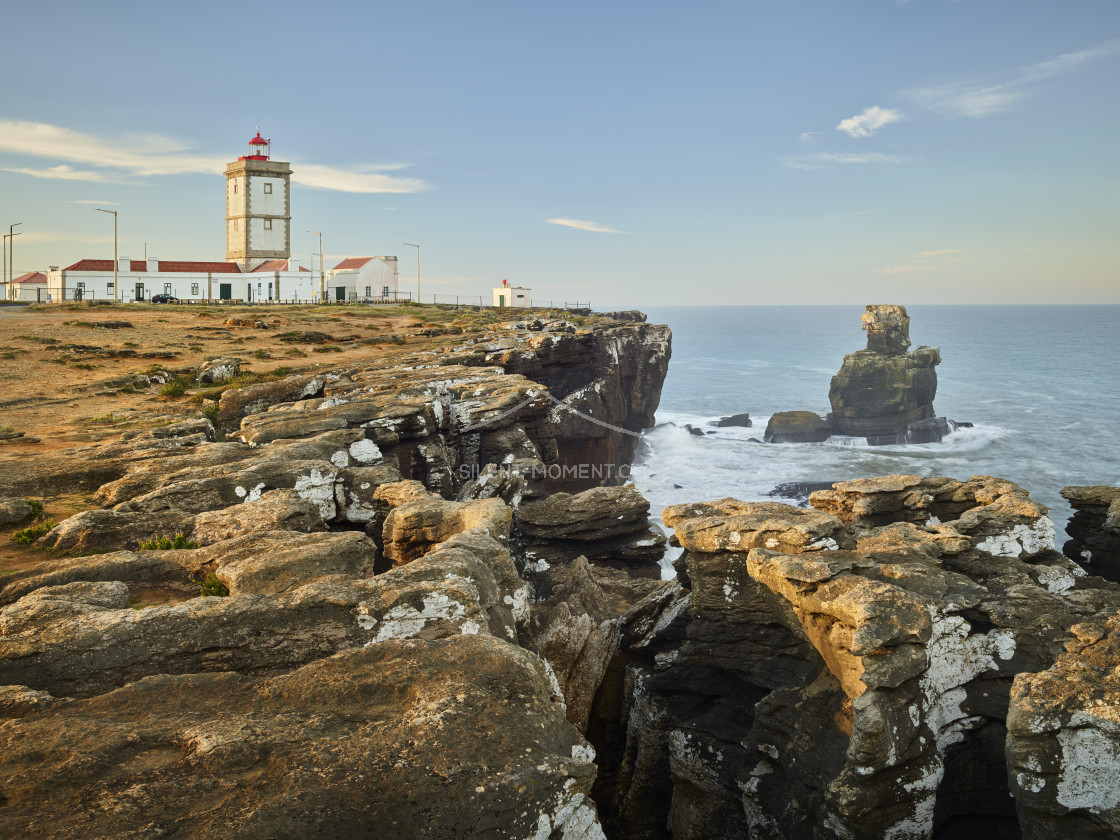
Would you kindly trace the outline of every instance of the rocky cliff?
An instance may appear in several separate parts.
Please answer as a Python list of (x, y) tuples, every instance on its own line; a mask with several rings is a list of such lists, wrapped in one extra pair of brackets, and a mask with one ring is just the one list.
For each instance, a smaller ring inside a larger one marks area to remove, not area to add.
[(910, 351), (909, 318), (904, 307), (897, 305), (868, 305), (861, 319), (867, 334), (867, 349), (846, 355), (839, 371), (831, 380), (829, 396), (832, 410), (828, 418), (834, 434), (866, 437), (872, 445), (896, 443), (921, 443), (939, 440), (948, 429), (947, 421), (935, 417), (933, 406), (937, 385), (935, 366), (941, 362), (938, 348), (921, 347)]
[(1120, 588), (1086, 573), (1052, 548), (1054, 532), (1045, 511), (1014, 484), (994, 478), (951, 479), (893, 476), (841, 484), (812, 496), (813, 509), (727, 500), (670, 507), (662, 516), (684, 548), (677, 589), (652, 630), (625, 641), (616, 659), (616, 693), (600, 697), (601, 730), (589, 729), (603, 756), (596, 797), (609, 805), (611, 837), (736, 838), (1036, 838), (1116, 836), (1120, 733), (1113, 681)]
[(603, 837), (593, 799), (594, 751), (582, 733), (606, 666), (618, 648), (620, 618), (667, 588), (654, 571), (665, 539), (649, 529), (648, 504), (631, 488), (616, 486), (642, 428), (651, 424), (669, 357), (669, 329), (632, 319), (583, 328), (561, 321), (506, 324), (500, 332), (394, 358), (391, 364), (324, 371), (223, 392), (217, 430), (204, 419), (128, 434), (118, 441), (40, 458), (0, 478), (7, 522), (31, 513), (23, 496), (86, 492), (97, 506), (64, 520), (37, 541), (44, 562), (0, 578), (0, 750), (0, 835), (28, 837), (155, 836), (231, 837), (375, 836), (387, 838)]

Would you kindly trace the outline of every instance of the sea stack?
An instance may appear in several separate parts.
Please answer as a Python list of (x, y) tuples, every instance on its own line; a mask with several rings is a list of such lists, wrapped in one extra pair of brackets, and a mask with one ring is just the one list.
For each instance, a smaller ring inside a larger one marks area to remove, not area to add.
[(866, 349), (845, 355), (841, 368), (831, 381), (829, 396), (832, 410), (828, 418), (834, 434), (866, 437), (870, 445), (938, 442), (949, 430), (949, 423), (943, 418), (936, 417), (933, 405), (937, 384), (935, 367), (941, 361), (939, 349), (922, 346), (910, 351), (909, 320), (905, 307), (895, 304), (884, 305), (868, 305), (861, 319), (868, 338)]

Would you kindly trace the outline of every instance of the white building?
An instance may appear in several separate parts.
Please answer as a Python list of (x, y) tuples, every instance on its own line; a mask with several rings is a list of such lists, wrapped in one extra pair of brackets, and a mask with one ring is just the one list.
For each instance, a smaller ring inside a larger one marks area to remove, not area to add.
[(6, 283), (0, 282), (0, 299), (21, 302), (47, 302), (47, 293), (46, 288), (47, 276), (40, 272), (29, 272), (13, 279), (10, 285)]
[(326, 298), (330, 300), (360, 300), (395, 299), (398, 291), (398, 258), (394, 256), (367, 257), (347, 258), (326, 272)]
[(290, 239), (290, 181), (291, 171), (289, 163), (270, 160), (270, 141), (261, 137), (259, 132), (249, 142), (249, 153), (228, 164), (226, 170), (227, 185), (226, 189), (227, 261), (237, 263), (244, 272), (263, 261), (275, 259), (288, 260), (291, 254)]
[(247, 300), (258, 301), (299, 302), (313, 302), (320, 300), (320, 294), (318, 277), (307, 268), (299, 265), (296, 260), (273, 259), (262, 263), (245, 275), (247, 283)]
[(503, 279), (503, 286), (493, 288), (493, 307), (500, 307), (529, 308), (531, 304), (531, 289), (527, 287), (515, 286), (510, 286)]

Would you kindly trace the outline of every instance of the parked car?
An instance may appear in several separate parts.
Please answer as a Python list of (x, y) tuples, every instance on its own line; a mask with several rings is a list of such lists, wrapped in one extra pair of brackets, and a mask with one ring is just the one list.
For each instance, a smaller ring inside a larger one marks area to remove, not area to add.
[(151, 297), (150, 302), (156, 304), (166, 304), (179, 303), (178, 299), (168, 294), (156, 294)]

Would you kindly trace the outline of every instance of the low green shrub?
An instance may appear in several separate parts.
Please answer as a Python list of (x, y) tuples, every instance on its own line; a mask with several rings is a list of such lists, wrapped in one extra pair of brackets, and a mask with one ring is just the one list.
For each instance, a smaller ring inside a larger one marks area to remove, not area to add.
[(215, 573), (211, 572), (207, 572), (204, 578), (198, 579), (196, 577), (195, 582), (200, 584), (200, 595), (204, 597), (226, 597), (230, 594), (229, 590), (217, 577)]
[(183, 533), (176, 533), (173, 537), (166, 535), (159, 535), (148, 540), (139, 542), (139, 550), (165, 550), (188, 549), (198, 548), (199, 544), (195, 541), (187, 539)]
[(24, 529), (18, 530), (12, 534), (11, 540), (17, 544), (22, 545), (30, 545), (53, 529), (57, 523), (50, 519), (45, 519), (34, 524)]

